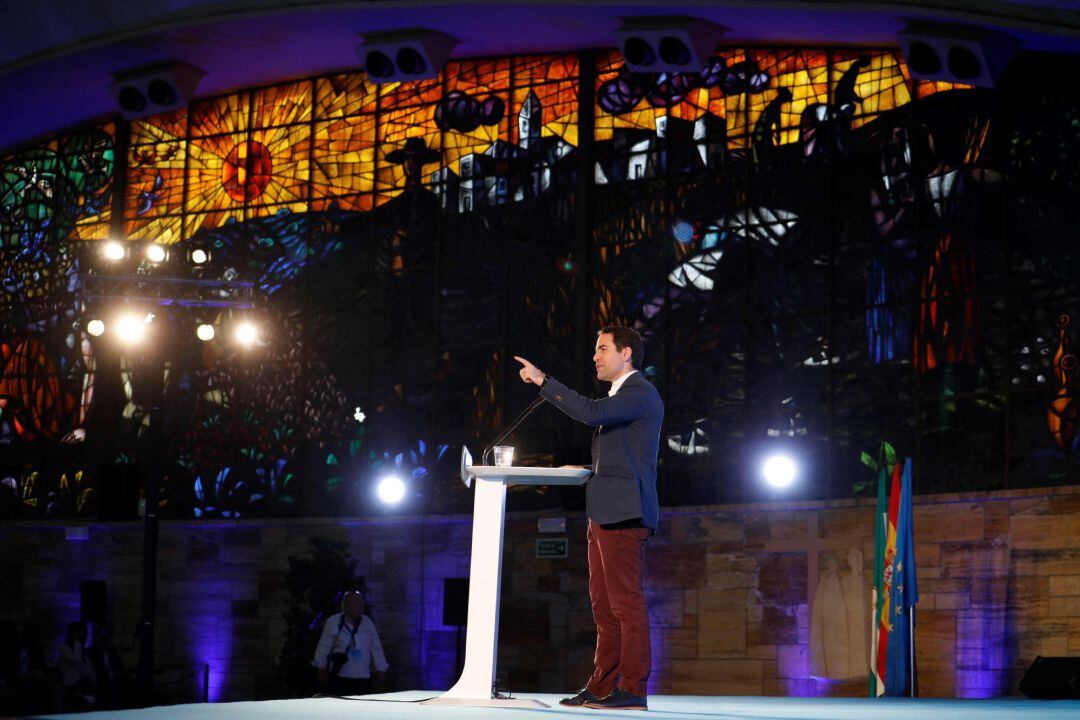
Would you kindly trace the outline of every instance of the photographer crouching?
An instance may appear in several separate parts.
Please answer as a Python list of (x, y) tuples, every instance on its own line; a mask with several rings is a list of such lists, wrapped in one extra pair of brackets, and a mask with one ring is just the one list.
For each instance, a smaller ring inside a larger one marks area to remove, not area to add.
[(346, 591), (341, 598), (341, 612), (329, 617), (325, 625), (315, 652), (313, 663), (319, 670), (319, 683), (322, 693), (340, 696), (365, 694), (371, 691), (371, 666), (373, 661), (376, 669), (376, 688), (382, 688), (388, 666), (374, 623), (365, 613), (366, 603), (364, 595), (358, 591)]

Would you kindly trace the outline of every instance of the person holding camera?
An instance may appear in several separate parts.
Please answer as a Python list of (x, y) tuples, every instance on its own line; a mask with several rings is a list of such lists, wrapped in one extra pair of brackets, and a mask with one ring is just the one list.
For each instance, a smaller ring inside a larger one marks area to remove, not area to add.
[(377, 686), (382, 687), (388, 666), (377, 631), (370, 617), (365, 615), (366, 603), (364, 596), (358, 591), (347, 591), (341, 599), (341, 612), (333, 615), (326, 621), (312, 662), (319, 671), (319, 686), (329, 695), (356, 695), (368, 693), (371, 689), (371, 664), (375, 665)]

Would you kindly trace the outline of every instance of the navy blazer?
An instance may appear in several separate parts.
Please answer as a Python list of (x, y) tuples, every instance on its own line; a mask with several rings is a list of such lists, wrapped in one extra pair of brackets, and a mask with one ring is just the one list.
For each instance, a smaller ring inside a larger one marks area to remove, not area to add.
[(659, 512), (656, 486), (657, 462), (664, 409), (659, 393), (640, 371), (626, 378), (615, 395), (597, 400), (588, 398), (570, 389), (550, 376), (540, 390), (541, 396), (572, 418), (591, 426), (598, 426), (592, 442), (592, 475), (585, 486), (588, 518), (602, 525), (640, 518), (644, 526), (656, 530)]

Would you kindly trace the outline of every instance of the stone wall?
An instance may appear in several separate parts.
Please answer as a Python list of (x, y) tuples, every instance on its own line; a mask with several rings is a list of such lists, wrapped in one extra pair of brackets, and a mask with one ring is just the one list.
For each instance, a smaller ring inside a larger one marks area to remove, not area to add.
[[(399, 688), (446, 688), (453, 680), (458, 630), (442, 625), (443, 579), (468, 575), (471, 523), (466, 516), (355, 520), (220, 521), (164, 523), (160, 532), (158, 662), (164, 677), (179, 678), (206, 662), (211, 665), (211, 697), (218, 700), (272, 697), (278, 685), (273, 671), (283, 632), (284, 577), (289, 554), (306, 554), (309, 536), (346, 539), (371, 588), (376, 621)], [(862, 550), (864, 577), (871, 578), (873, 504), (862, 501), (679, 508), (663, 513), (662, 526), (646, 553), (654, 664), (649, 692), (683, 694), (864, 695), (867, 680), (825, 681), (809, 675), (809, 596), (818, 576), (812, 565), (827, 567), (831, 554), (848, 575), (850, 549)], [(922, 695), (972, 697), (1014, 694), (1021, 674), (1035, 656), (1080, 655), (1080, 488), (915, 498), (915, 538), (921, 596), (916, 634)], [(584, 517), (566, 515), (567, 559), (536, 558), (537, 513), (511, 513), (507, 523), (499, 671), (512, 691), (561, 691), (579, 687), (591, 667), (593, 634), (586, 585)], [(85, 579), (105, 579), (122, 649), (133, 665), (137, 646), (131, 632), (139, 613), (141, 528), (138, 524), (92, 524), (86, 540), (68, 540), (63, 524), (14, 523), (0, 529), (7, 551), (0, 573), (5, 589), (0, 616), (35, 620), (52, 632), (54, 648), (66, 623), (78, 617), (79, 583)], [(197, 698), (200, 686), (195, 678), (172, 688), (178, 700)]]

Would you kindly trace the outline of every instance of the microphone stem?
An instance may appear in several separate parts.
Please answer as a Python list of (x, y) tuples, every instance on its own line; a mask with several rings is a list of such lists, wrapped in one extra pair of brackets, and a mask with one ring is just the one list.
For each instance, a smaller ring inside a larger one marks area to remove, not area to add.
[(504, 440), (534, 411), (546, 401), (542, 396), (532, 402), (506, 430), (499, 435), (497, 439), (490, 444), (484, 451), (481, 461), (481, 465), (488, 465), (488, 459), (493, 448)]

